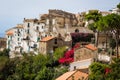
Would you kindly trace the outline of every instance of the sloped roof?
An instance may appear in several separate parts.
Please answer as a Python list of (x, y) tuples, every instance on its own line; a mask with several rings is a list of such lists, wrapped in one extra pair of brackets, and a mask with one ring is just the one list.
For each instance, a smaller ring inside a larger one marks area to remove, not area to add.
[(23, 28), (23, 24), (16, 24), (18, 25), (14, 28)]
[(89, 49), (94, 51), (97, 50), (97, 47), (93, 46), (95, 45), (89, 44), (84, 46)]
[(24, 22), (37, 22), (39, 20), (37, 19), (25, 19), (24, 17)]
[(8, 35), (13, 35), (13, 31), (9, 31), (5, 34)]
[(45, 20), (40, 20), (37, 22), (44, 23), (47, 21)]
[(56, 37), (49, 36), (44, 38), (40, 41), (42, 42), (45, 42), (50, 40)]
[[(78, 71), (80, 72), (78, 73), (82, 76), (88, 77), (87, 76), (89, 75), (86, 73), (79, 71), (81, 70), (76, 70), (74, 71), (70, 71), (65, 73), (56, 79), (54, 80), (67, 80), (69, 78)], [(75, 77), (79, 76), (80, 75), (76, 75)]]
[(71, 72), (67, 72), (62, 75), (55, 80), (65, 80), (70, 77), (70, 76), (76, 72), (77, 71), (69, 71)]

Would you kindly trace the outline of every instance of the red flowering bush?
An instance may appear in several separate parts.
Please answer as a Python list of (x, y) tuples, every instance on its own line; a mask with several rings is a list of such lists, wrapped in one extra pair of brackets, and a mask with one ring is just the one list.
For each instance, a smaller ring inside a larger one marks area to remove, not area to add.
[(79, 48), (80, 47), (80, 43), (76, 43), (74, 47), (72, 48), (76, 49), (74, 48)]
[(68, 64), (69, 63), (74, 61), (74, 49), (80, 47), (80, 44), (79, 43), (75, 43), (77, 44), (71, 49), (65, 52), (64, 57), (59, 59), (59, 63), (63, 64), (66, 63)]
[(64, 55), (64, 57), (59, 59), (59, 63), (61, 63), (61, 64), (73, 62), (74, 58), (73, 59), (74, 54), (74, 50), (72, 49), (67, 51), (66, 51)]
[(106, 75), (111, 72), (111, 69), (109, 68), (105, 68), (105, 73)]

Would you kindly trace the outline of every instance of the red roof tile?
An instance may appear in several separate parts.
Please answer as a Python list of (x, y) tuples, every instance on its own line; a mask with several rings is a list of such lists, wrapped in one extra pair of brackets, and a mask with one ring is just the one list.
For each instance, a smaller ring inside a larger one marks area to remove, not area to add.
[[(80, 71), (80, 70), (74, 70), (76, 71), (70, 71), (65, 73), (56, 79), (54, 80), (67, 80), (73, 75), (76, 73), (76, 76), (73, 76), (76, 78), (74, 79), (77, 80), (79, 79), (76, 79), (77, 77), (84, 76), (85, 78), (88, 77), (88, 74)], [(78, 73), (77, 74), (78, 71), (80, 72)]]
[(93, 46), (95, 45), (89, 44), (84, 46), (89, 49), (94, 51), (97, 50), (97, 47)]
[(54, 38), (55, 37), (49, 36), (44, 38), (40, 41), (44, 42), (48, 41)]
[(13, 33), (14, 32), (10, 31), (5, 34), (7, 35), (13, 35)]

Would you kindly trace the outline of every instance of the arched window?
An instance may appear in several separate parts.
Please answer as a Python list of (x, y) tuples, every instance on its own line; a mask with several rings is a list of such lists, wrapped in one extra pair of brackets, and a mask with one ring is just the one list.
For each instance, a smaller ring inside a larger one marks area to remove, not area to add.
[(75, 32), (79, 32), (79, 29), (75, 29)]

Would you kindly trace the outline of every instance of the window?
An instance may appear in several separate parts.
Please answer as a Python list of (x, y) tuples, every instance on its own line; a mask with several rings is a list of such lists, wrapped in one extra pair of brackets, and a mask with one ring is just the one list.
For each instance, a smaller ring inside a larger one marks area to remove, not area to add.
[(43, 25), (42, 28), (43, 30)]
[(75, 32), (79, 32), (79, 29), (75, 29)]
[(11, 38), (12, 40), (12, 35)]
[(57, 44), (57, 40), (56, 38), (54, 43)]
[(29, 42), (27, 42), (28, 47), (29, 46)]
[(39, 30), (39, 27), (37, 25), (36, 30)]
[(17, 28), (18, 34), (20, 32), (19, 28), (18, 30)]
[(30, 32), (28, 28), (27, 33), (28, 35)]
[(18, 42), (20, 40), (18, 37)]
[(40, 37), (38, 37), (37, 40), (38, 43), (40, 41)]
[(9, 39), (9, 36), (8, 37)]
[(35, 47), (33, 48), (37, 48), (37, 44), (32, 45)]
[(18, 36), (20, 36), (19, 33)]
[(30, 23), (28, 23), (27, 27), (29, 28), (30, 27)]

